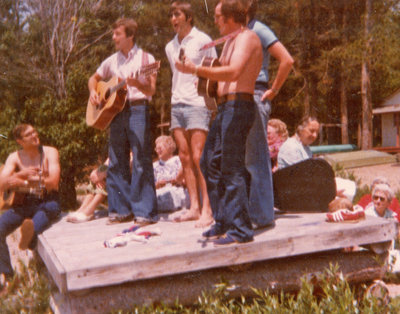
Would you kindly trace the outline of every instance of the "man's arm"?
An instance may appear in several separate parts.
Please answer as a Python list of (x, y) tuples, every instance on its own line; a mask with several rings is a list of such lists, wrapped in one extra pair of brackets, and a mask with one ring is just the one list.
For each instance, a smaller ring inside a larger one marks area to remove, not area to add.
[(283, 44), (278, 41), (268, 48), (270, 55), (274, 57), (279, 63), (278, 70), (274, 81), (270, 89), (265, 92), (262, 98), (262, 101), (266, 99), (271, 100), (276, 96), (286, 80), (290, 72), (294, 62), (293, 58), (291, 56)]
[(90, 94), (90, 102), (95, 105), (98, 105), (100, 102), (99, 96), (97, 92), (97, 85), (100, 80), (102, 80), (102, 77), (96, 72), (90, 77), (88, 83), (88, 87)]
[(54, 190), (58, 190), (58, 188), (60, 177), (60, 172), (59, 153), (57, 149), (53, 147), (46, 146), (45, 148), (44, 146), (45, 152), (45, 156), (47, 157), (49, 170), (48, 176), (44, 179), (44, 184), (48, 192), (49, 191)]
[(212, 67), (196, 66), (191, 61), (186, 59), (183, 64), (180, 60), (176, 60), (175, 65), (178, 70), (184, 73), (196, 74), (198, 76), (207, 78), (216, 81), (237, 81), (239, 78), (248, 60), (249, 60), (253, 53), (257, 44), (259, 45), (259, 40), (256, 34), (249, 31), (245, 31), (236, 38), (235, 48), (231, 57), (229, 65), (225, 65), (217, 67)]
[(147, 96), (152, 96), (155, 94), (156, 88), (156, 81), (157, 75), (156, 73), (149, 76), (151, 77), (146, 78), (146, 82), (144, 83), (143, 83), (138, 79), (131, 77), (126, 80), (128, 85), (136, 87), (140, 91)]
[(3, 168), (0, 172), (0, 189), (4, 190), (12, 188), (23, 187), (27, 185), (27, 180), (33, 176), (37, 176), (38, 172), (38, 167), (28, 167), (16, 172), (18, 168), (18, 161), (17, 163), (18, 158), (17, 151), (9, 155)]

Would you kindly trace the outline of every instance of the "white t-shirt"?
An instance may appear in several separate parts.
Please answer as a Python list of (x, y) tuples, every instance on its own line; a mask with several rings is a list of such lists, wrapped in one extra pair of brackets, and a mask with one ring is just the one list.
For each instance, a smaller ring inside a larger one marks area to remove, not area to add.
[(184, 49), (186, 58), (190, 59), (195, 65), (200, 65), (204, 57), (211, 57), (216, 58), (217, 54), (215, 48), (211, 48), (201, 51), (200, 48), (206, 44), (212, 41), (208, 35), (200, 31), (195, 27), (193, 27), (188, 35), (179, 43), (177, 34), (166, 46), (165, 51), (167, 56), (173, 73), (172, 82), (172, 91), (171, 104), (183, 103), (188, 105), (197, 106), (205, 106), (204, 98), (198, 95), (197, 89), (198, 77), (192, 74), (187, 74), (180, 72), (175, 69), (175, 62), (179, 57), (180, 48)]
[[(108, 80), (116, 75), (119, 78), (124, 79), (128, 78), (131, 74), (135, 74), (142, 66), (143, 50), (135, 45), (129, 52), (127, 58), (125, 58), (124, 54), (119, 51), (110, 56), (102, 62), (96, 72), (105, 80)], [(151, 100), (151, 97), (144, 95), (140, 90), (135, 87), (131, 86), (127, 86), (127, 99), (132, 100), (142, 99), (146, 99)], [(155, 61), (154, 57), (150, 54), (147, 53), (148, 57), (148, 63), (154, 63)], [(147, 82), (144, 77), (139, 76), (139, 80), (143, 83)]]

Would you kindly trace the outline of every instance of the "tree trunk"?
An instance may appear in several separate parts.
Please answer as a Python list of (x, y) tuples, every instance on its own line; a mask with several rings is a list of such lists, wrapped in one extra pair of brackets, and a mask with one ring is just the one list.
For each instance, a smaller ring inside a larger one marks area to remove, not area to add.
[[(341, 144), (349, 144), (348, 123), (348, 112), (347, 103), (346, 76), (344, 73), (345, 65), (342, 61), (339, 77), (340, 83), (339, 82), (340, 96), (340, 104), (341, 126)], [(348, 26), (347, 19), (347, 14), (349, 14), (347, 4), (347, 0), (342, 0), (343, 9), (342, 18), (342, 33), (344, 45), (346, 46), (348, 42), (347, 37), (347, 33), (346, 31)]]
[[(341, 123), (341, 143), (344, 144), (348, 144), (349, 142), (348, 127), (348, 116), (347, 99), (346, 88), (345, 79), (343, 74), (340, 74), (339, 80), (340, 80), (340, 101)], [(343, 66), (342, 64), (342, 68), (343, 70)]]
[(366, 0), (366, 10), (364, 19), (365, 23), (365, 46), (363, 52), (362, 68), (361, 79), (361, 86), (362, 108), (362, 130), (361, 149), (365, 150), (372, 148), (372, 104), (371, 100), (370, 77), (370, 62), (371, 40), (371, 28), (372, 0)]

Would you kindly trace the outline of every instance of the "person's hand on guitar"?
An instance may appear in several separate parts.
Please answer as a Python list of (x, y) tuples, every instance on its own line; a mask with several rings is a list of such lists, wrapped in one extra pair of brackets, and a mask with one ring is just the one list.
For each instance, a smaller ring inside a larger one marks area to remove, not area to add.
[(15, 173), (15, 176), (23, 180), (30, 180), (31, 178), (38, 177), (39, 175), (39, 167), (26, 167)]
[(94, 88), (92, 91), (91, 89), (90, 96), (90, 103), (93, 105), (98, 106), (100, 103), (100, 97), (98, 93)]
[(188, 74), (195, 74), (196, 72), (196, 65), (189, 59), (185, 57), (187, 56), (183, 56), (181, 59), (181, 60), (176, 59), (175, 62), (175, 66), (178, 71)]
[(133, 74), (131, 74), (126, 80), (127, 85), (130, 86), (136, 87), (137, 89), (142, 90), (151, 83), (149, 78), (144, 78), (145, 82), (146, 83), (142, 83), (140, 79), (136, 76)]
[(6, 184), (7, 188), (14, 189), (20, 187), (25, 187), (31, 184), (31, 182), (36, 181), (38, 182), (39, 178), (39, 168), (37, 167), (27, 167), (17, 172), (13, 175), (12, 175), (7, 179)]

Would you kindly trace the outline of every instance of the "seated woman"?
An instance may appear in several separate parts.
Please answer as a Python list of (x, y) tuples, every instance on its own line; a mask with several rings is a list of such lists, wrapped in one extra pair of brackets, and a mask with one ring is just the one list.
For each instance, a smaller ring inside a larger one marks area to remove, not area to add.
[(365, 210), (365, 214), (371, 216), (387, 218), (392, 218), (397, 220), (398, 218), (397, 214), (388, 208), (390, 205), (394, 196), (392, 189), (386, 184), (381, 184), (375, 185), (372, 191), (372, 202), (366, 206)]
[(69, 214), (66, 219), (67, 222), (78, 223), (89, 221), (94, 218), (94, 213), (98, 205), (105, 199), (107, 195), (106, 189), (106, 181), (107, 171), (109, 159), (108, 159), (100, 166), (92, 171), (90, 175), (90, 183), (87, 189), (88, 194), (85, 197), (79, 209), (74, 212)]
[(278, 153), (283, 143), (287, 140), (288, 136), (288, 132), (286, 124), (282, 121), (278, 119), (269, 119), (267, 127), (267, 139), (269, 150), (271, 160), (271, 164), (272, 172), (275, 172), (278, 168)]
[(296, 129), (296, 133), (285, 141), (280, 148), (278, 155), (278, 169), (281, 169), (307, 159), (312, 158), (312, 153), (309, 147), (318, 137), (320, 125), (318, 121), (315, 117), (305, 116), (300, 122)]
[(179, 156), (173, 155), (176, 149), (176, 144), (171, 136), (162, 135), (157, 138), (155, 142), (155, 150), (158, 156), (158, 160), (153, 163), (155, 183), (156, 189), (158, 209), (159, 212), (169, 212), (177, 210), (184, 207), (189, 208), (189, 200), (187, 192), (183, 185), (184, 185), (183, 171)]
[[(300, 162), (304, 161), (313, 157), (313, 155), (309, 146), (316, 140), (319, 134), (320, 125), (316, 117), (309, 116), (305, 116), (297, 126), (295, 135), (287, 139), (282, 145), (278, 154), (278, 169), (282, 169)], [(346, 197), (351, 201), (352, 201), (356, 191), (356, 185), (353, 181), (336, 177), (335, 179), (336, 187), (336, 195), (339, 197)], [(304, 173), (304, 176), (308, 176), (311, 173)]]
[[(372, 195), (370, 194), (364, 194), (358, 202), (357, 205), (362, 207), (363, 209), (367, 208), (365, 207), (372, 202)], [(390, 188), (390, 185), (386, 177), (381, 176), (377, 176), (372, 182), (370, 188), (371, 192), (374, 189), (375, 185), (380, 184), (385, 184), (389, 186)], [(393, 198), (388, 208), (392, 211), (399, 215), (400, 213), (400, 206), (399, 202), (396, 197), (393, 197)]]

